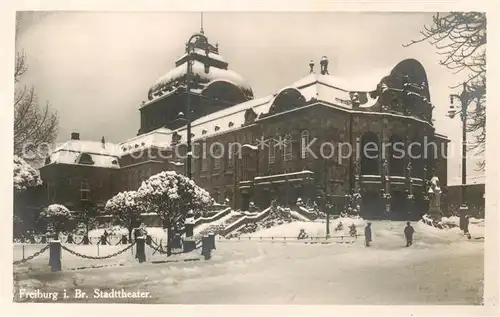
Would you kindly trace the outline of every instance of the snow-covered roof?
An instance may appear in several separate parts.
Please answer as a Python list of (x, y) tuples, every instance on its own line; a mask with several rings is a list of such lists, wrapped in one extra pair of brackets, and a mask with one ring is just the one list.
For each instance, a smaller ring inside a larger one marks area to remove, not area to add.
[[(271, 105), (272, 96), (266, 96), (268, 97), (250, 100), (233, 106), (213, 113), (193, 121), (191, 130), (194, 135), (193, 140), (194, 140), (210, 136), (216, 134), (223, 133), (233, 129), (240, 128), (245, 121), (245, 113), (248, 109), (252, 109), (257, 115), (268, 112)], [(184, 129), (184, 127), (178, 131), (181, 136)], [(202, 134), (203, 130), (206, 130), (206, 134)]]
[(324, 75), (316, 73), (311, 73), (307, 76), (299, 80), (292, 84), (293, 87), (302, 87), (314, 82), (318, 82), (325, 85), (333, 87), (348, 92), (368, 92), (376, 90), (377, 86), (383, 78), (389, 75), (394, 67), (388, 67), (386, 68), (375, 69), (367, 72), (363, 72), (358, 75), (354, 76), (339, 77), (331, 75)]
[(119, 149), (116, 144), (107, 142), (105, 143), (94, 141), (70, 140), (55, 148), (55, 150), (51, 152), (47, 161), (46, 165), (55, 164), (63, 164), (80, 165), (78, 161), (82, 154), (85, 153), (89, 155), (94, 163), (90, 166), (110, 168), (119, 168), (118, 156), (119, 154)]
[[(270, 95), (262, 98), (250, 100), (227, 108), (210, 114), (193, 121), (191, 125), (192, 141), (194, 141), (232, 130), (240, 128), (245, 121), (245, 113), (248, 109), (252, 109), (257, 115), (268, 112), (272, 102), (273, 97)], [(170, 146), (174, 132), (181, 136), (181, 142), (185, 142), (187, 135), (186, 127), (185, 126), (173, 131), (166, 128), (161, 128), (138, 136), (118, 144), (120, 155), (121, 155), (145, 148), (156, 147), (164, 148)]]
[(158, 147), (168, 147), (170, 144), (173, 131), (169, 129), (165, 128), (160, 128), (150, 132), (140, 135), (125, 141), (118, 144), (118, 151), (120, 156), (128, 153), (146, 148), (149, 148), (153, 146)]
[[(242, 91), (251, 92), (251, 88), (249, 84), (246, 83), (242, 76), (231, 70), (218, 68), (214, 66), (210, 66), (208, 69), (208, 73), (205, 72), (205, 65), (201, 62), (194, 60), (192, 70), (195, 77), (198, 77), (203, 84), (207, 84), (216, 81), (223, 81), (228, 82), (242, 89)], [(187, 62), (185, 62), (171, 70), (161, 77), (151, 86), (150, 90), (153, 94), (153, 98), (155, 92), (165, 89), (171, 84), (183, 78), (187, 72)]]

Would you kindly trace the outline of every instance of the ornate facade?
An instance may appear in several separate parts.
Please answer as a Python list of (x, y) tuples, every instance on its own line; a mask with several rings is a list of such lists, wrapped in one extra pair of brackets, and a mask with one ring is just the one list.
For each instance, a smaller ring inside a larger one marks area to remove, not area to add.
[(90, 200), (101, 206), (118, 191), (138, 189), (141, 181), (162, 170), (186, 171), (187, 120), (191, 120), (192, 164), (192, 180), (208, 190), (217, 201), (229, 200), (234, 208), (246, 209), (251, 200), (262, 207), (268, 206), (274, 198), (284, 204), (293, 204), (298, 197), (314, 200), (319, 187), (329, 197), (342, 198), (355, 192), (361, 194), (361, 213), (364, 217), (400, 219), (416, 218), (427, 209), (427, 180), (437, 175), (445, 187), (447, 177), (446, 154), (448, 138), (435, 133), (432, 118), (432, 106), (425, 69), (416, 59), (406, 59), (371, 80), (347, 81), (329, 74), (327, 57), (320, 59), (320, 70), (316, 74), (313, 61), (307, 76), (271, 95), (255, 99), (250, 87), (241, 76), (228, 69), (228, 64), (219, 54), (219, 48), (209, 43), (208, 38), (202, 33), (194, 35), (195, 43), (186, 47), (186, 53), (175, 62), (175, 68), (153, 84), (140, 108), (141, 125), (137, 136), (118, 144), (82, 141), (77, 134), (51, 154), (41, 172), (46, 188), (48, 200), (77, 210), (83, 201)]

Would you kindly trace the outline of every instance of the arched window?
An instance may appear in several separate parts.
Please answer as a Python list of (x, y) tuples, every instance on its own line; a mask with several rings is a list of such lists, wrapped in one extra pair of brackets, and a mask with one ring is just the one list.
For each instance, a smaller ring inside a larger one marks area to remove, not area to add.
[(309, 157), (309, 153), (306, 149), (308, 144), (309, 144), (309, 132), (308, 130), (304, 130), (301, 134), (301, 158), (304, 159)]
[(221, 164), (222, 150), (220, 146), (215, 146), (213, 149), (213, 169), (216, 170), (217, 170), (221, 168)]
[(378, 136), (372, 132), (367, 132), (362, 135), (361, 142), (360, 152), (361, 162), (361, 175), (379, 175), (380, 155), (380, 145)]
[(78, 160), (78, 164), (82, 164), (93, 165), (94, 163), (94, 162), (90, 154), (86, 153), (82, 153), (79, 157)]
[(239, 144), (237, 143), (229, 143), (226, 157), (227, 158), (226, 169), (229, 170), (233, 169), (235, 160), (238, 160), (238, 148)]
[(390, 139), (389, 156), (389, 160), (390, 176), (404, 176), (406, 166), (405, 165), (406, 147), (404, 139), (398, 135), (393, 135)]
[(243, 180), (245, 181), (250, 180), (250, 169), (252, 164), (251, 160), (252, 160), (250, 155), (246, 154), (243, 157)]
[(283, 159), (284, 161), (288, 161), (292, 160), (292, 138), (290, 134), (286, 134), (284, 138), (284, 144)]

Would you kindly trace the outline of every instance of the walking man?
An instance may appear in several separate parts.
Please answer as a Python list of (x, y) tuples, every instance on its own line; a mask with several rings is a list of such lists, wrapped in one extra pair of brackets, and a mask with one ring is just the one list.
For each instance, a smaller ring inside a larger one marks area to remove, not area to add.
[(406, 243), (406, 247), (408, 247), (412, 245), (412, 244), (414, 229), (411, 225), (410, 222), (407, 222), (407, 226), (405, 227), (404, 232), (407, 244)]
[(366, 227), (365, 228), (365, 237), (366, 247), (369, 247), (372, 240), (372, 237), (371, 224), (372, 223), (368, 222)]
[(468, 239), (471, 239), (471, 236), (469, 232), (469, 219), (470, 217), (467, 213), (465, 216), (464, 222), (464, 226), (463, 231), (464, 229), (464, 235), (468, 237)]

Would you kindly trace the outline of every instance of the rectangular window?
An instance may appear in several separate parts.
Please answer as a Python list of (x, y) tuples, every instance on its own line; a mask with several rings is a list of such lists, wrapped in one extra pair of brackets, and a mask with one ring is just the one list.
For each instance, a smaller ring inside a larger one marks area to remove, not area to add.
[(82, 180), (81, 183), (80, 191), (81, 199), (82, 201), (86, 201), (90, 200), (90, 189), (89, 185), (88, 180)]
[(273, 164), (275, 161), (275, 145), (274, 138), (270, 138), (269, 141), (269, 149), (268, 160), (269, 164)]
[(287, 134), (284, 139), (284, 144), (283, 159), (284, 161), (288, 161), (292, 160), (292, 138), (290, 134)]
[(301, 158), (303, 159), (308, 158), (309, 154), (310, 153), (306, 150), (309, 143), (309, 134), (308, 130), (304, 130), (301, 135)]

